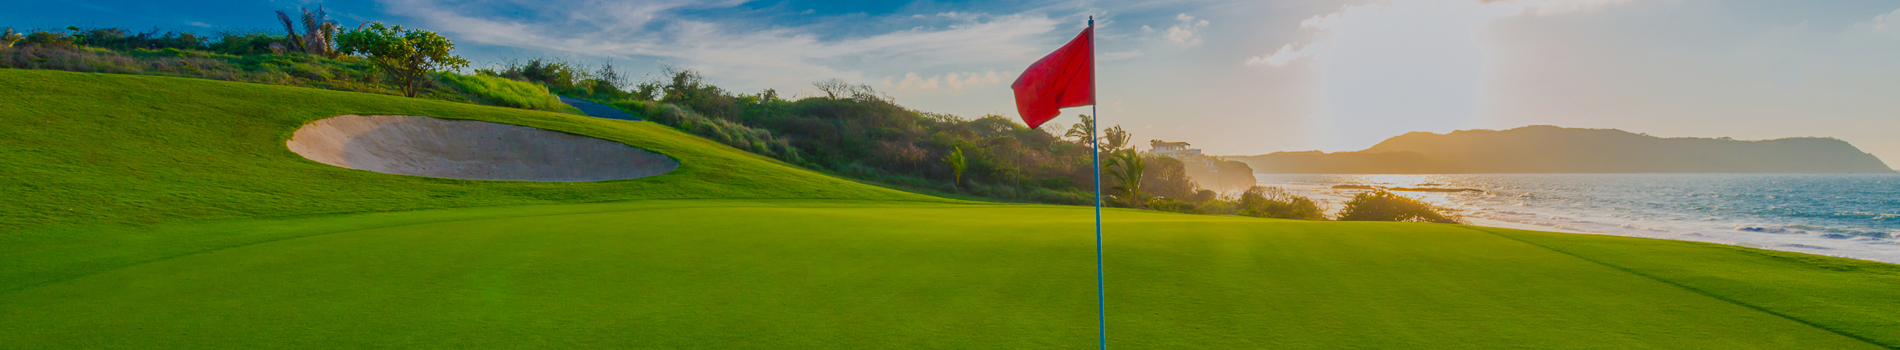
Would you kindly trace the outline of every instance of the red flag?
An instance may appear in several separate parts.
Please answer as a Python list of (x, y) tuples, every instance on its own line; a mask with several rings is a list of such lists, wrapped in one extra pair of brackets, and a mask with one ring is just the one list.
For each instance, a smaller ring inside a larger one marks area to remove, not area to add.
[(1012, 85), (1020, 115), (1029, 127), (1035, 128), (1057, 116), (1060, 108), (1090, 105), (1095, 105), (1094, 91), (1093, 30), (1092, 24), (1070, 42), (1027, 68)]

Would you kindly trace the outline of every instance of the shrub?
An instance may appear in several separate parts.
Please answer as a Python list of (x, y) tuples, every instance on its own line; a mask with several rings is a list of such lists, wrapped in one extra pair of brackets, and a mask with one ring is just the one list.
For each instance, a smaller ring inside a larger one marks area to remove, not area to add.
[(1308, 198), (1289, 194), (1278, 188), (1273, 188), (1253, 186), (1240, 195), (1238, 206), (1238, 214), (1248, 216), (1306, 220), (1324, 220), (1325, 216), (1315, 201)]
[(261, 33), (250, 33), (227, 32), (219, 34), (219, 40), (205, 44), (205, 49), (212, 52), (229, 55), (255, 55), (276, 53), (271, 49), (271, 44), (283, 42), (287, 38)]
[(1460, 223), (1455, 217), (1440, 213), (1440, 210), (1427, 203), (1412, 198), (1400, 196), (1385, 190), (1375, 190), (1361, 193), (1345, 204), (1337, 218), (1342, 221), (1400, 221), (1446, 223)]
[(1184, 203), (1171, 198), (1162, 197), (1149, 200), (1145, 205), (1148, 208), (1159, 211), (1182, 213), (1199, 213), (1197, 206), (1191, 203)]
[(51, 48), (75, 48), (76, 38), (67, 34), (42, 31), (36, 31), (25, 36), (25, 43), (29, 45)]

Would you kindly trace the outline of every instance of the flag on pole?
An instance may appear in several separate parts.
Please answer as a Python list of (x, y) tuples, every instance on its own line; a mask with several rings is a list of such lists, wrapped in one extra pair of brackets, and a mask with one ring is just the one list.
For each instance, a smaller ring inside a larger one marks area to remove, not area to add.
[(1095, 105), (1094, 86), (1093, 28), (1092, 24), (1067, 44), (1028, 67), (1012, 85), (1020, 116), (1029, 127), (1034, 128), (1058, 116), (1060, 108)]
[[(1087, 28), (1067, 44), (1033, 64), (1012, 84), (1019, 112), (1026, 125), (1035, 128), (1059, 115), (1061, 107), (1095, 106), (1094, 75), (1093, 16), (1090, 16)], [(1089, 143), (1094, 150), (1095, 208), (1098, 308), (1098, 325), (1100, 346), (1102, 350), (1107, 350), (1106, 335), (1105, 276), (1103, 265), (1101, 179), (1099, 142), (1094, 138), (1095, 130), (1090, 129)], [(1091, 116), (1099, 126), (1100, 118), (1092, 110)]]

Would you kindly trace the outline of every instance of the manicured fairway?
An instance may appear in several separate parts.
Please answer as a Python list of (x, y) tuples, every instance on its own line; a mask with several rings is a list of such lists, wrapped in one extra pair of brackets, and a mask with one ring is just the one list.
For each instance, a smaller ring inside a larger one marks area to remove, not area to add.
[[(0, 70), (0, 269), (0, 349), (219, 348), (707, 348), (1094, 348), (1094, 253), (1089, 208), (977, 203), (918, 195), (827, 177), (648, 123), (340, 92), (172, 78)], [(1413, 223), (1317, 222), (1108, 210), (1109, 333), (1114, 348), (1455, 349), (1900, 349), (1900, 265), (1699, 243)], [(675, 172), (648, 178), (590, 183), (467, 181), (380, 174), (313, 163), (283, 148), (286, 137), (305, 121), (349, 113), (414, 115), (499, 121), (603, 138), (665, 153), (682, 163)]]
[[(259, 242), (140, 264), (0, 294), (0, 332), (26, 347), (413, 347), (820, 348), (1088, 348), (1092, 339), (1092, 251), (1085, 208), (832, 201), (661, 201), (526, 208), (529, 217), (444, 218), (378, 218), (396, 226), (335, 232)], [(1744, 277), (1824, 283), (1864, 297), (1895, 297), (1895, 274), (1812, 275), (1818, 268), (1707, 244), (1643, 241), (1681, 252), (1607, 264), (1576, 256), (1605, 257), (1601, 253), (1550, 250), (1513, 238), (1545, 235), (1518, 231), (1491, 232), (1452, 225), (1308, 222), (1112, 211), (1108, 243), (1111, 331), (1117, 345), (1133, 348), (1759, 348), (1876, 349), (1880, 346), (1682, 286), (1726, 277), (1688, 271), (1663, 279), (1625, 271), (1718, 258), (1770, 269)], [(1864, 339), (1892, 342), (1892, 328), (1875, 315), (1826, 325)], [(1569, 236), (1569, 241), (1602, 246), (1628, 245), (1634, 241), (1613, 237)], [(1837, 285), (1841, 277), (1865, 277), (1868, 285)], [(1717, 292), (1754, 288), (1745, 281), (1715, 288)]]

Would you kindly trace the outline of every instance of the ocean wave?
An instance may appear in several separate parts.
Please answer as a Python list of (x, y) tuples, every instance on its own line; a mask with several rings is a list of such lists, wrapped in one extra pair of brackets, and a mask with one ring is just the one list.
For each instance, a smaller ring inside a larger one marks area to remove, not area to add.
[(1802, 244), (1779, 244), (1775, 247), (1793, 248), (1804, 249), (1829, 250), (1833, 250), (1834, 248)]
[(1892, 238), (1896, 237), (1896, 232), (1888, 231), (1827, 227), (1807, 225), (1738, 225), (1734, 227), (1734, 231), (1780, 234), (1804, 234), (1813, 235), (1824, 238), (1839, 239), (1862, 237), (1883, 238)]

